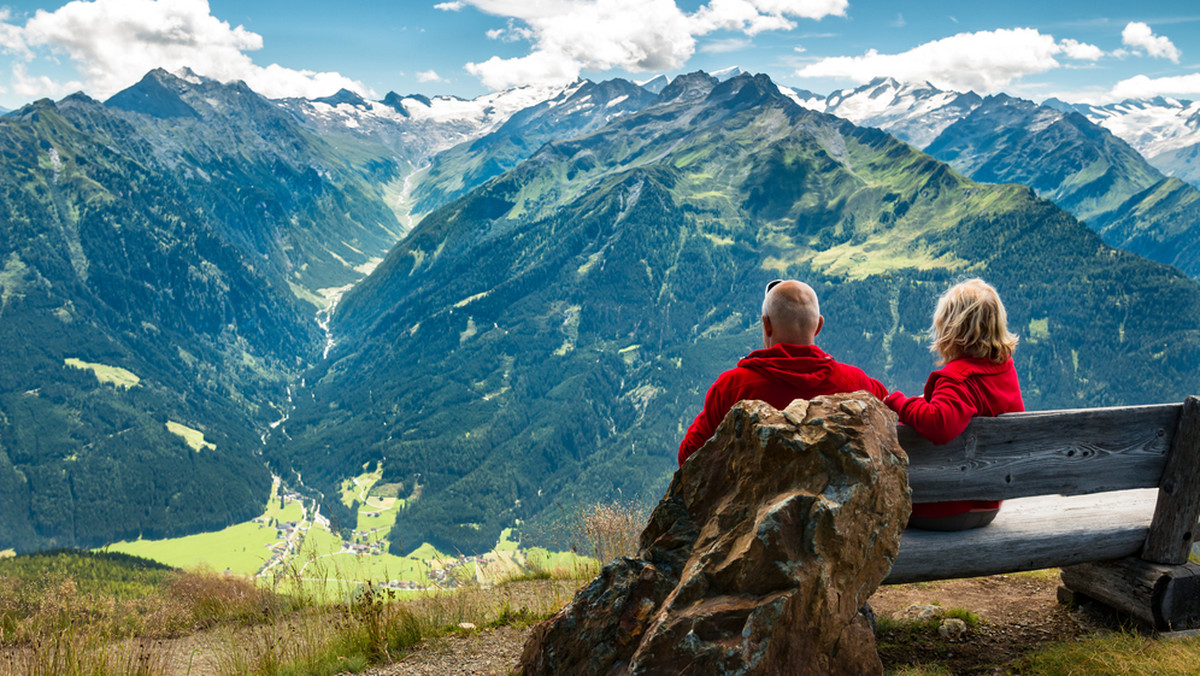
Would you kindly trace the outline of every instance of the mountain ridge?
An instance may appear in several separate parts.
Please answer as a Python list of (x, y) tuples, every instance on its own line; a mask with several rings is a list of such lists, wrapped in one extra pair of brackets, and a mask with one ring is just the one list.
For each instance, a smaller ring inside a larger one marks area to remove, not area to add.
[[(349, 467), (379, 461), (388, 481), (421, 486), (421, 498), (399, 515), (392, 550), (406, 552), (425, 542), (470, 552), (491, 546), (500, 530), (520, 522), (531, 533), (555, 520), (556, 505), (658, 493), (671, 470), (674, 448), (709, 383), (755, 344), (758, 295), (765, 279), (786, 276), (807, 279), (818, 289), (829, 321), (820, 344), (837, 358), (857, 364), (897, 388), (915, 392), (932, 366), (924, 344), (929, 314), (937, 294), (959, 274), (985, 274), (1003, 290), (1013, 326), (1027, 337), (1017, 357), (1030, 407), (1078, 406), (1173, 398), (1194, 387), (1200, 335), (1194, 319), (1159, 302), (1168, 296), (1200, 309), (1200, 286), (1174, 270), (1108, 247), (1075, 219), (1023, 186), (977, 184), (888, 135), (795, 105), (767, 76), (741, 76), (722, 82), (703, 74), (677, 81), (656, 103), (583, 136), (546, 143), (526, 161), (429, 214), (368, 278), (345, 296), (332, 321), (339, 345), (308, 376), (294, 413), (283, 426), (291, 442), (268, 449), (273, 461), (332, 485), (340, 477), (327, 449), (347, 448)], [(1161, 380), (1131, 377), (1150, 362), (1163, 366)], [(1100, 311), (1116, 305), (1137, 315), (1137, 322)], [(1174, 347), (1153, 357), (1147, 350), (1164, 339)], [(1094, 339), (1120, 333), (1120, 343)]]

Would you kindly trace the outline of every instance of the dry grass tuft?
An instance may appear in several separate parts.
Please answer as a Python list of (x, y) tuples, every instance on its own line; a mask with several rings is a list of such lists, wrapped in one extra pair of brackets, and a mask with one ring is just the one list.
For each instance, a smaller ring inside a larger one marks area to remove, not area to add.
[(645, 527), (648, 516), (647, 506), (638, 503), (612, 501), (581, 509), (578, 516), (582, 532), (588, 547), (587, 554), (597, 559), (602, 564), (620, 556), (635, 556), (639, 548), (640, 536)]

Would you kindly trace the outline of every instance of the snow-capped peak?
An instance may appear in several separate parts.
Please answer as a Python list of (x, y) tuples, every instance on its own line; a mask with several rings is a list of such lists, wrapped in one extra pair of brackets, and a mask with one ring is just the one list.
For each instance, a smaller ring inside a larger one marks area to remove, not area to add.
[[(977, 94), (941, 90), (928, 83), (906, 83), (890, 78), (878, 78), (851, 91), (837, 90), (827, 97), (823, 111), (849, 120), (857, 124), (881, 128), (920, 148), (926, 147), (947, 127), (968, 114), (983, 101)], [(818, 109), (815, 100), (805, 107)]]
[(1116, 103), (1099, 106), (1095, 105), (1077, 104), (1072, 107), (1093, 122), (1102, 126), (1131, 145), (1148, 159), (1186, 147), (1200, 143), (1200, 101), (1196, 102), (1163, 97), (1151, 99), (1129, 99)]
[(734, 66), (715, 71), (709, 74), (713, 77), (722, 82), (731, 79), (747, 72), (737, 66)]
[(634, 83), (654, 94), (658, 94), (669, 85), (671, 80), (666, 75), (660, 74), (646, 81), (641, 81)]

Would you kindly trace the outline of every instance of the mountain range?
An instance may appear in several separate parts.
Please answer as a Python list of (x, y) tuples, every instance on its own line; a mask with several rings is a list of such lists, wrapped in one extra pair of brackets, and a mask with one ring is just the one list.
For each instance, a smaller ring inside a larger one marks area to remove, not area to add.
[(1106, 246), (1075, 218), (1022, 186), (979, 184), (883, 132), (800, 107), (764, 76), (738, 76), (723, 82), (698, 73), (674, 79), (650, 104), (591, 133), (545, 143), (525, 161), (429, 214), (370, 276), (346, 295), (330, 323), (339, 340), (329, 358), (310, 371), (271, 459), (330, 486), (350, 467), (379, 462), (385, 479), (422, 495), (398, 518), (391, 547), (405, 553), (425, 542), (464, 552), (488, 548), (505, 526), (547, 524), (569, 506), (617, 496), (657, 497), (674, 467), (671, 454), (711, 380), (758, 342), (757, 309), (763, 284), (773, 277), (802, 277), (817, 287), (827, 319), (821, 346), (901, 389), (917, 392), (931, 367), (924, 336), (935, 297), (962, 274), (983, 274), (1003, 288), (1013, 324), (1026, 337), (1017, 358), (1028, 406), (1046, 408), (1176, 399), (1195, 389), (1200, 353), (1200, 286), (1177, 271)]
[(1002, 94), (982, 97), (972, 93), (943, 92), (927, 84), (915, 86), (883, 77), (852, 91), (837, 91), (826, 97), (781, 89), (800, 105), (882, 129), (922, 149), (970, 177), (983, 182), (1014, 182), (1029, 186), (1087, 223), (1110, 244), (1180, 268), (1194, 277), (1200, 276), (1200, 222), (1195, 205), (1200, 199), (1200, 188), (1165, 175), (1122, 138), (1075, 110), (1058, 105), (1042, 105)]
[[(1022, 342), (1017, 359), (1027, 406), (1042, 408), (1171, 401), (1196, 391), (1200, 346), (1200, 286), (1176, 269), (1103, 244), (1100, 237), (1197, 275), (1195, 187), (1163, 175), (1123, 141), (1082, 115), (999, 95), (987, 98), (883, 81), (823, 98), (732, 69), (633, 83), (623, 80), (510, 90), (471, 100), (390, 93), (378, 102), (345, 91), (319, 99), (266, 100), (240, 83), (223, 84), (185, 72), (156, 71), (104, 103), (80, 95), (40, 101), (0, 118), (4, 218), (0, 223), (0, 339), (10, 356), (0, 377), (0, 549), (94, 544), (207, 530), (257, 514), (273, 473), (318, 499), (370, 462), (415, 496), (393, 530), (392, 550), (405, 553), (428, 541), (448, 551), (489, 549), (502, 529), (516, 526), (531, 539), (574, 506), (616, 496), (655, 499), (671, 473), (675, 446), (713, 378), (758, 343), (756, 308), (764, 281), (782, 276), (804, 278), (817, 287), (828, 320), (821, 346), (906, 392), (918, 391), (931, 364), (924, 332), (936, 295), (960, 275), (984, 275), (1000, 287)], [(336, 521), (352, 514), (334, 497), (321, 508)]]

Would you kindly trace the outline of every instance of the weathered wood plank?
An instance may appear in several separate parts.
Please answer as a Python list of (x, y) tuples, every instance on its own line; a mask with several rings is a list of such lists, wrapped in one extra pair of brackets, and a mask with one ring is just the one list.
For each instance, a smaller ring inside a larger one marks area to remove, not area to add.
[(897, 559), (884, 584), (891, 584), (978, 576), (1064, 566), (1136, 555), (1140, 551), (1153, 514), (1157, 491), (1152, 488), (1111, 493), (1068, 497), (1050, 496), (1017, 499), (1007, 502), (994, 522), (986, 527), (967, 531), (943, 533), (910, 529), (903, 533)]
[(1167, 463), (1162, 476), (1156, 511), (1141, 557), (1148, 561), (1176, 565), (1186, 563), (1194, 541), (1197, 522), (1200, 517), (1200, 397), (1190, 396), (1184, 403)]
[(1075, 495), (1158, 486), (1178, 423), (1181, 404), (1162, 405), (1007, 414), (996, 418), (976, 418), (959, 438), (940, 447), (932, 444), (904, 425), (898, 428), (899, 441), (910, 457), (909, 480), (915, 502), (961, 499), (1004, 499), (1053, 494)]
[(1200, 628), (1200, 564), (1166, 565), (1148, 562), (1136, 557), (1127, 557), (1119, 560), (1067, 567), (1062, 570), (1062, 583), (1072, 590), (1130, 614), (1159, 631), (1178, 631)]

